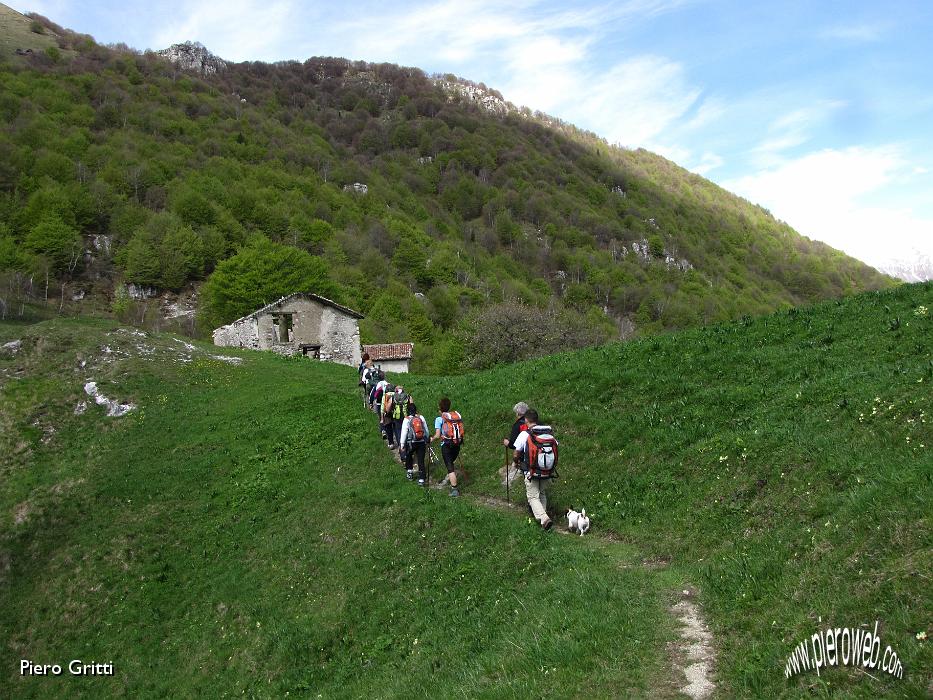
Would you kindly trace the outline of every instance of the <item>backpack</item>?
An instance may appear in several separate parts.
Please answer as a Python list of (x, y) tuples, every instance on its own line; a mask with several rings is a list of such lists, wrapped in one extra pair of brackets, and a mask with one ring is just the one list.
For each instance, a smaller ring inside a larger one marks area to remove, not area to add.
[(394, 420), (399, 420), (405, 417), (407, 413), (407, 407), (408, 395), (404, 392), (393, 394), (392, 401), (392, 416)]
[(426, 439), (427, 430), (424, 418), (416, 415), (411, 418), (410, 425), (410, 429), (413, 436), (410, 442), (417, 443), (423, 443)]
[(441, 414), (443, 422), (441, 428), (441, 435), (444, 440), (453, 444), (459, 444), (463, 441), (464, 431), (462, 418), (458, 411), (452, 411), (450, 412), (445, 412)]
[(526, 451), (528, 471), (531, 478), (543, 479), (554, 478), (558, 476), (556, 469), (558, 458), (558, 443), (553, 434), (550, 426), (542, 425), (537, 425), (528, 430), (528, 436), (526, 444)]

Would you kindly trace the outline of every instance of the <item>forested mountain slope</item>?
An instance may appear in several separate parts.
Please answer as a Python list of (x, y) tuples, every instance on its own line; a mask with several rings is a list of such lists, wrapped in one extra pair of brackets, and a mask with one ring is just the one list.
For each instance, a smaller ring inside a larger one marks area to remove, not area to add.
[(761, 209), (645, 150), (622, 150), (555, 120), (514, 109), (491, 90), (452, 78), (432, 79), (416, 68), (324, 58), (278, 63), (225, 63), (195, 45), (175, 47), (166, 56), (101, 45), (38, 18), (61, 46), (22, 57), (5, 51), (0, 68), (0, 268), (5, 276), (4, 307), (15, 308), (22, 297), (60, 297), (62, 307), (73, 295), (114, 299), (118, 311), (133, 303), (113, 291), (123, 281), (154, 290), (183, 290), (207, 278), (199, 299), (203, 330), (230, 320), (281, 294), (303, 288), (323, 293), (368, 315), (362, 326), (364, 342), (413, 340), (421, 369), (447, 371), (482, 363), (478, 350), (496, 319), (517, 315), (545, 321), (554, 328), (553, 338), (498, 358), (597, 343), (614, 336), (708, 323), (888, 285), (890, 278), (820, 243), (802, 237)]

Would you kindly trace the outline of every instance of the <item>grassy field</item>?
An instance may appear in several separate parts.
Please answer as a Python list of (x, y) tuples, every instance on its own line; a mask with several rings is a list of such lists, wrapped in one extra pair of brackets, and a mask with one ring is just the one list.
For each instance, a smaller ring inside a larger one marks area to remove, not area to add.
[[(31, 20), (0, 2), (0, 57), (8, 59), (18, 58), (14, 52), (18, 49), (30, 49), (37, 53), (45, 52), (47, 48), (58, 47), (57, 39), (46, 30), (41, 33), (33, 32)], [(62, 55), (71, 55), (73, 51), (62, 51)]]
[[(428, 416), (440, 395), (449, 394), (467, 421), (465, 494), (503, 495), (496, 476), (512, 404), (523, 398), (536, 407), (561, 437), (561, 477), (553, 491), (556, 509), (584, 505), (593, 516), (594, 536), (580, 539), (544, 533), (523, 518), (412, 486), (391, 459), (355, 392), (352, 368), (219, 350), (89, 319), (0, 326), (0, 343), (21, 338), (20, 350), (0, 357), (0, 647), (0, 697), (320, 696), (325, 697), (678, 697), (669, 648), (677, 633), (668, 608), (681, 587), (695, 586), (715, 636), (721, 697), (923, 697), (932, 678), (931, 648), (915, 636), (930, 629), (933, 319), (933, 287), (927, 283), (752, 320), (561, 356), (448, 379), (408, 377), (404, 381)], [(903, 680), (838, 668), (784, 680), (784, 661), (794, 645), (827, 626), (874, 625), (906, 667)], [(113, 678), (20, 678), (19, 659), (43, 663), (113, 661)], [(75, 414), (88, 380), (97, 381), (104, 395), (139, 406), (124, 417), (108, 419), (99, 405)]]
[[(22, 350), (3, 361), (4, 462), (0, 488), (1, 697), (176, 697), (245, 695), (257, 697), (462, 696), (523, 697), (579, 693), (672, 694), (666, 645), (675, 635), (667, 611), (670, 593), (682, 584), (675, 575), (619, 566), (637, 560), (634, 547), (550, 536), (520, 519), (418, 489), (404, 479), (357, 399), (349, 368), (247, 354), (240, 366), (213, 358), (209, 346), (193, 350), (169, 336), (138, 336), (111, 323), (82, 320), (2, 327), (6, 337), (23, 338)], [(73, 658), (114, 662), (114, 678), (19, 678), (19, 659), (61, 664)], [(73, 415), (87, 379), (97, 380), (105, 395), (139, 405), (123, 418), (105, 418), (97, 405)]]

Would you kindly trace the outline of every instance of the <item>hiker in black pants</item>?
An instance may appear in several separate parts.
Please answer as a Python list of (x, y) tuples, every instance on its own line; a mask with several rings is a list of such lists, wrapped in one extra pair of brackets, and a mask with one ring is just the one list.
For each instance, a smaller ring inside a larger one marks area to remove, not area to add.
[(417, 458), (418, 466), (418, 484), (424, 486), (426, 482), (426, 450), (430, 440), (430, 436), (426, 419), (418, 413), (417, 407), (411, 402), (408, 406), (408, 415), (404, 420), (401, 432), (400, 443), (405, 454), (405, 466), (408, 479), (413, 479), (413, 463)]
[(390, 415), (391, 419), (393, 444), (399, 449), (401, 445), (401, 432), (403, 423), (408, 414), (410, 398), (404, 391), (402, 385), (397, 385), (391, 400)]
[(456, 460), (459, 455), (463, 440), (463, 423), (461, 415), (455, 411), (450, 411), (451, 403), (449, 398), (445, 397), (439, 401), (440, 414), (435, 420), (435, 432), (433, 439), (441, 440), (441, 452), (448, 474), (446, 480), (451, 486), (450, 496), (456, 497), (460, 494), (457, 485), (457, 477), (455, 467)]

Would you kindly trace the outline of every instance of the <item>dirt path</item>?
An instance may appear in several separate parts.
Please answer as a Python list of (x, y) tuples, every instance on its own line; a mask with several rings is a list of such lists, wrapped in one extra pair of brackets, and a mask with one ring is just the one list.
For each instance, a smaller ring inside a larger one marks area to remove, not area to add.
[[(695, 590), (684, 589), (680, 594), (680, 600), (668, 609), (678, 622), (678, 640), (672, 643), (670, 649), (673, 683), (681, 693), (695, 700), (706, 700), (714, 694), (716, 686), (712, 678), (716, 659), (712, 635), (705, 621), (699, 604), (695, 598)], [(516, 514), (525, 514), (524, 500), (520, 498), (507, 503), (504, 499), (483, 495), (468, 495), (469, 499), (485, 507)], [(569, 536), (576, 534), (566, 530), (565, 523), (556, 522), (552, 531)], [(659, 568), (658, 561), (645, 560), (640, 565), (650, 570)], [(588, 533), (589, 535), (611, 543), (612, 538)]]
[(683, 674), (687, 682), (679, 691), (695, 700), (703, 700), (710, 697), (715, 692), (715, 685), (711, 678), (715, 660), (715, 652), (712, 646), (712, 635), (703, 617), (699, 605), (692, 598), (694, 593), (684, 589), (682, 599), (670, 609), (682, 625), (679, 630), (680, 640), (672, 648), (675, 669)]
[[(706, 700), (714, 695), (716, 687), (712, 677), (716, 659), (712, 635), (704, 618), (694, 590), (684, 589), (679, 594), (679, 601), (669, 608), (669, 612), (678, 622), (678, 639), (669, 646), (671, 661), (671, 683), (682, 694), (694, 700)], [(516, 515), (525, 515), (526, 508), (522, 485), (514, 479), (511, 485), (513, 496), (509, 503), (504, 499), (481, 494), (465, 494), (466, 498), (484, 507)], [(566, 529), (566, 524), (556, 520), (552, 531), (567, 536), (576, 535)], [(657, 560), (644, 560), (640, 565), (652, 571), (667, 565), (666, 561), (660, 566)], [(591, 532), (586, 536), (598, 538), (606, 542), (613, 542), (613, 537)], [(397, 452), (391, 451), (396, 462), (401, 463)], [(438, 482), (432, 482), (430, 487), (439, 488)], [(504, 473), (501, 485), (505, 486)]]

